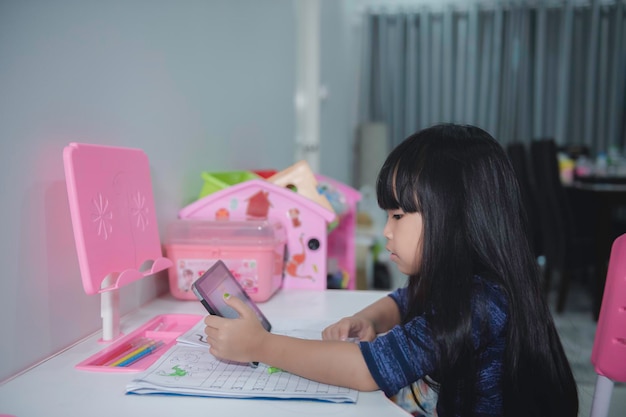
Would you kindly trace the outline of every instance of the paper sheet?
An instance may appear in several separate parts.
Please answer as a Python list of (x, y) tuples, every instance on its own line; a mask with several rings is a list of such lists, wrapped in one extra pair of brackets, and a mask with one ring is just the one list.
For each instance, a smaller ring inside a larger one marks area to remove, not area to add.
[[(220, 397), (305, 399), (335, 402), (357, 402), (358, 391), (346, 388), (315, 382), (283, 371), (271, 372), (266, 364), (261, 364), (256, 368), (241, 363), (221, 361), (209, 353), (208, 346), (204, 337), (204, 325), (202, 321), (178, 339), (178, 343), (167, 352), (147, 370), (127, 385), (125, 392), (135, 394), (171, 394)], [(297, 328), (286, 330), (276, 330), (272, 332), (308, 339), (320, 339), (319, 324), (291, 324)]]
[[(321, 338), (321, 329), (327, 326), (327, 322), (309, 321), (295, 321), (283, 323), (279, 321), (276, 325), (273, 325), (272, 333), (277, 334), (281, 334), (299, 338), (316, 340)], [(177, 338), (177, 343), (183, 345), (209, 348), (204, 331), (205, 325), (203, 320), (201, 320), (189, 330)]]

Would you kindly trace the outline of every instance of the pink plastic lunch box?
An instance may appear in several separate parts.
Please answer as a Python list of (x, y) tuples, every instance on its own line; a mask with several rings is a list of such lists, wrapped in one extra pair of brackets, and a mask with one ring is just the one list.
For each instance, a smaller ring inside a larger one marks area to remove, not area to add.
[(282, 286), (286, 236), (283, 224), (279, 222), (245, 220), (239, 221), (222, 220), (218, 221), (182, 219), (172, 222), (168, 227), (165, 248), (167, 256), (174, 264), (169, 269), (169, 278), (170, 290), (174, 297), (185, 300), (198, 300), (191, 289), (191, 284), (220, 258), (226, 264), (254, 302), (262, 302), (267, 300)]

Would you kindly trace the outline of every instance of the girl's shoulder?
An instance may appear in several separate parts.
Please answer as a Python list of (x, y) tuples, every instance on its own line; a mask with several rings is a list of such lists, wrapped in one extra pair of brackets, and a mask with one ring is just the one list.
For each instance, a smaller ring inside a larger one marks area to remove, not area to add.
[(472, 295), (473, 299), (484, 303), (493, 304), (495, 308), (506, 308), (507, 304), (507, 298), (504, 289), (497, 283), (480, 275), (473, 275)]
[(481, 323), (489, 323), (489, 332), (493, 334), (500, 334), (506, 325), (508, 317), (508, 301), (504, 289), (496, 283), (480, 276), (476, 275), (473, 282), (472, 301), (473, 321)]
[(406, 310), (407, 310), (408, 306), (408, 302), (407, 287), (401, 287), (396, 289), (387, 295), (395, 301), (403, 315)]

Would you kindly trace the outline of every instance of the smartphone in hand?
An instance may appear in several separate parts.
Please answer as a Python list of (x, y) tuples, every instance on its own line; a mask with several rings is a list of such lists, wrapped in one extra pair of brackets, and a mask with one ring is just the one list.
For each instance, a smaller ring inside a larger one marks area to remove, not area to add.
[[(228, 306), (224, 300), (224, 296), (236, 297), (240, 299), (250, 308), (254, 311), (265, 330), (271, 331), (271, 324), (243, 288), (222, 260), (219, 260), (210, 268), (197, 280), (192, 285), (192, 290), (210, 314), (228, 318), (237, 318), (238, 314), (235, 310)], [(252, 363), (251, 366), (258, 366), (258, 363)]]

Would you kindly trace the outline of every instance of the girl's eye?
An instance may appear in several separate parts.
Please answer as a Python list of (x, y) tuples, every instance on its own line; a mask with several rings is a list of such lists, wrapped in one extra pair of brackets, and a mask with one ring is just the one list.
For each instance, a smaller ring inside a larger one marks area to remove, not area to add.
[(391, 210), (387, 210), (387, 214), (389, 219), (398, 220), (402, 219), (405, 213), (402, 210), (398, 209), (393, 209)]

